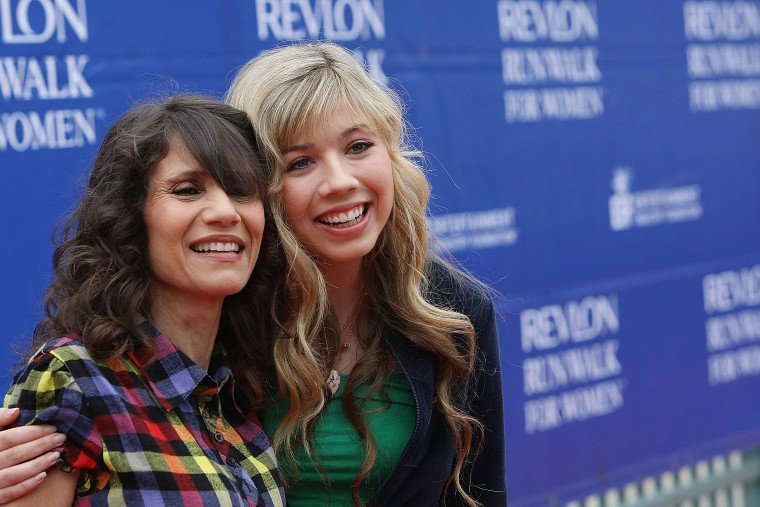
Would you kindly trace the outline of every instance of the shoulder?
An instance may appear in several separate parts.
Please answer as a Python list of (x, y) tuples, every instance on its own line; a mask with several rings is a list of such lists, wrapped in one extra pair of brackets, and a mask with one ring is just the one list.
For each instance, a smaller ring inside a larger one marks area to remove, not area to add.
[(98, 366), (98, 361), (95, 360), (81, 341), (67, 337), (61, 337), (49, 341), (42, 345), (33, 353), (23, 371), (66, 371), (76, 377), (76, 372), (91, 371)]
[(18, 422), (23, 424), (36, 420), (43, 422), (55, 420), (53, 414), (58, 413), (62, 407), (80, 407), (82, 395), (77, 378), (68, 367), (76, 356), (75, 350), (81, 347), (75, 341), (65, 338), (51, 340), (41, 346), (15, 376), (4, 401), (6, 406), (17, 406), (22, 409)]
[(22, 370), (16, 375), (4, 401), (5, 406), (18, 407), (20, 411), (16, 425), (39, 424), (53, 424), (58, 432), (66, 435), (66, 441), (63, 445), (64, 462), (75, 468), (93, 468), (95, 461), (102, 453), (96, 420), (99, 413), (113, 410), (114, 405), (110, 404), (106, 407), (105, 397), (99, 393), (108, 383), (103, 381), (103, 376), (98, 365), (81, 342), (67, 338), (58, 338), (50, 341), (39, 347)]
[(496, 312), (492, 296), (487, 286), (465, 273), (446, 263), (431, 258), (427, 263), (425, 271), (428, 281), (428, 287), (426, 297), (430, 303), (440, 308), (460, 313), (468, 318), (473, 327), (477, 344), (478, 358), (484, 369), (491, 371), (498, 370), (498, 364), (500, 355), (498, 333), (496, 321)]
[(470, 318), (475, 327), (494, 318), (494, 307), (493, 300), (486, 286), (467, 274), (442, 261), (435, 259), (429, 259), (426, 264), (425, 271), (428, 283), (426, 298), (430, 303), (441, 308), (458, 312), (463, 314)]
[(16, 383), (20, 377), (28, 374), (33, 371), (65, 370), (67, 362), (84, 359), (91, 359), (84, 346), (80, 341), (66, 337), (51, 339), (37, 348), (30, 356), (27, 362), (20, 369), (16, 374)]
[(61, 337), (49, 341), (40, 347), (31, 359), (32, 361), (39, 360), (47, 356), (55, 357), (60, 361), (65, 363), (69, 361), (94, 361), (94, 360), (82, 342), (79, 340), (68, 337)]
[[(85, 377), (90, 378), (100, 376), (101, 364), (94, 359), (81, 341), (66, 337), (51, 340), (38, 347), (26, 363), (15, 374), (9, 394), (11, 398), (22, 399), (27, 393), (31, 396), (37, 393), (37, 402), (44, 398), (51, 402), (64, 390), (71, 391), (81, 391), (80, 380)], [(6, 403), (10, 401), (7, 397)]]

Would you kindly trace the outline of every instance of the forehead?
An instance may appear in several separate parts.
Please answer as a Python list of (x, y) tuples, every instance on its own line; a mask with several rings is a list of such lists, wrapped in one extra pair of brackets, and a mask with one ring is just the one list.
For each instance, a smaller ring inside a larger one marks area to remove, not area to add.
[(362, 130), (376, 132), (375, 122), (360, 111), (343, 103), (339, 103), (336, 107), (329, 110), (314, 112), (306, 116), (301, 121), (291, 122), (291, 128), (285, 128), (280, 141), (281, 147), (285, 148), (311, 138), (336, 135), (336, 129), (338, 135), (342, 135), (348, 130), (355, 128)]
[(208, 171), (204, 169), (190, 152), (183, 142), (176, 137), (172, 137), (169, 143), (168, 151), (164, 157), (156, 163), (150, 172), (148, 181), (152, 182), (185, 173), (208, 174)]

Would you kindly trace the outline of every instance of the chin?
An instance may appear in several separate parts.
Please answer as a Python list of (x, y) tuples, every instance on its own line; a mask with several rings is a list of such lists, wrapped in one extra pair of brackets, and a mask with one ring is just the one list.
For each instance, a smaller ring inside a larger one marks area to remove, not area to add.
[(222, 298), (239, 293), (245, 288), (246, 283), (241, 283), (237, 282), (235, 283), (221, 283), (216, 286), (215, 295)]

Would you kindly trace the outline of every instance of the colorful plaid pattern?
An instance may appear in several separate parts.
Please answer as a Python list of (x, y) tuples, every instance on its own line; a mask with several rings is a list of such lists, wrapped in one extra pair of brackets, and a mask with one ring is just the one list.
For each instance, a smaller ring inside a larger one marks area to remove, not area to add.
[(6, 407), (21, 407), (19, 424), (51, 423), (68, 436), (63, 449), (62, 469), (78, 468), (82, 471), (74, 505), (114, 505), (145, 506), (172, 505), (285, 506), (284, 490), (271, 446), (255, 414), (243, 415), (234, 401), (231, 371), (221, 347), (217, 347), (211, 361), (208, 374), (172, 345), (167, 338), (151, 328), (158, 346), (158, 361), (146, 364), (146, 350), (139, 350), (106, 363), (94, 360), (79, 341), (63, 338), (48, 342), (15, 378), (4, 402)]

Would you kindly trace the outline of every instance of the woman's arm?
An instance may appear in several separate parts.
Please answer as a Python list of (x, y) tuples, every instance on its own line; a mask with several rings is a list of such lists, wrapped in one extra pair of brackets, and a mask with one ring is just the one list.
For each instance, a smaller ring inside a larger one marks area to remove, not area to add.
[(72, 505), (79, 475), (79, 470), (75, 470), (71, 472), (64, 472), (56, 467), (49, 472), (40, 485), (26, 495), (8, 504), (15, 507), (19, 506), (40, 507), (38, 506), (53, 507), (69, 507)]
[(476, 382), (474, 386), (474, 397), (471, 408), (472, 412), (483, 424), (483, 432), (479, 443), (483, 447), (472, 466), (470, 478), (473, 492), (482, 504), (491, 507), (501, 507), (507, 504), (505, 463), (506, 459), (504, 413), (502, 390), (500, 347), (493, 303), (489, 300), (483, 307), (477, 318), (473, 321), (478, 337), (478, 357), (476, 361)]
[(62, 445), (65, 440), (65, 435), (55, 433), (55, 427), (51, 425), (32, 425), (9, 429), (3, 429), (16, 420), (19, 413), (18, 409), (12, 409), (0, 408), (0, 505), (15, 499), (26, 494), (41, 484), (46, 476), (45, 471), (53, 465), (59, 457), (59, 452), (52, 450)]

